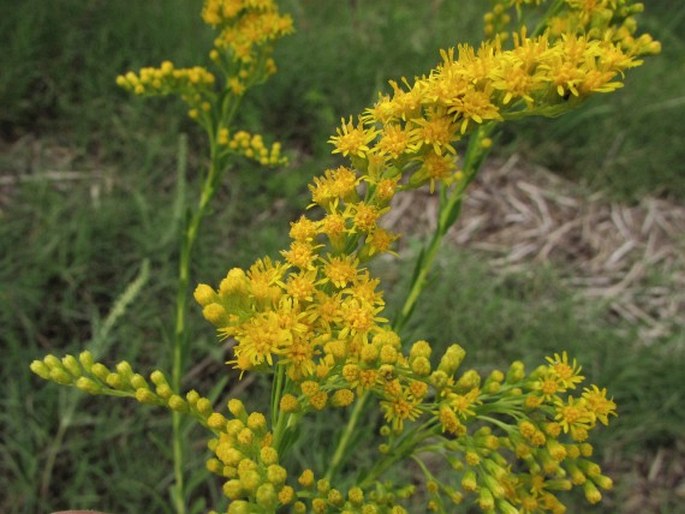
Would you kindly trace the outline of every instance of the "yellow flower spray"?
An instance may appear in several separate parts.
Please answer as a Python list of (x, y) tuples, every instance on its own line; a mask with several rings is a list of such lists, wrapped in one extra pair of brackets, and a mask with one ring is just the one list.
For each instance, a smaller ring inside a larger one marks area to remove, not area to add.
[[(478, 49), (464, 45), (442, 52), (442, 62), (425, 76), (390, 84), (393, 90), (356, 118), (345, 119), (329, 141), (348, 164), (324, 172), (310, 183), (312, 213), (291, 223), (291, 245), (281, 252), (282, 260), (259, 259), (248, 269), (232, 268), (216, 288), (202, 283), (193, 293), (205, 316), (221, 337), (235, 340), (230, 365), (243, 373), (263, 373), (272, 377), (271, 403), (260, 412), (248, 412), (240, 399), (229, 400), (226, 414), (215, 411), (210, 401), (194, 391), (181, 395), (179, 385), (184, 334), (183, 319), (191, 247), (220, 172), (230, 154), (240, 154), (270, 165), (281, 161), (278, 147), (266, 148), (259, 136), (231, 131), (230, 124), (241, 94), (275, 69), (268, 55), (269, 42), (290, 31), (290, 19), (279, 14), (271, 0), (206, 0), (202, 18), (220, 31), (210, 56), (224, 73), (225, 85), (217, 94), (214, 76), (202, 68), (176, 70), (170, 63), (119, 78), (121, 84), (139, 94), (179, 93), (209, 135), (211, 163), (199, 207), (189, 223), (182, 254), (176, 356), (171, 381), (157, 370), (147, 379), (123, 362), (110, 369), (87, 353), (60, 359), (50, 355), (30, 366), (38, 376), (96, 394), (129, 397), (194, 417), (212, 433), (207, 469), (223, 478), (223, 493), (230, 501), (227, 513), (404, 513), (416, 486), (386, 481), (388, 469), (411, 460), (424, 476), (421, 511), (456, 512), (459, 504), (475, 504), (485, 513), (564, 513), (559, 493), (579, 486), (590, 503), (598, 502), (613, 483), (593, 460), (589, 433), (600, 424), (607, 425), (617, 409), (605, 390), (593, 385), (582, 388), (581, 366), (564, 352), (555, 354), (533, 371), (526, 371), (521, 361), (486, 375), (463, 367), (466, 352), (456, 343), (437, 356), (428, 341), (403, 342), (400, 335), (425, 285), (427, 275), (446, 232), (458, 218), (466, 188), (475, 177), (503, 121), (530, 116), (558, 116), (575, 108), (589, 96), (617, 89), (626, 70), (641, 64), (641, 56), (658, 52), (660, 46), (647, 35), (637, 36), (634, 17), (643, 7), (628, 0), (496, 0), (484, 20), (486, 39)], [(366, 264), (381, 253), (391, 253), (397, 236), (378, 225), (397, 194), (426, 186), (441, 197), (436, 232), (419, 255), (405, 302), (392, 322), (384, 316), (384, 296)], [(328, 409), (349, 409), (346, 423), (324, 469), (286, 469), (288, 451), (308, 418)], [(355, 470), (354, 486), (344, 489), (343, 469), (349, 471), (360, 420), (368, 409), (377, 409), (384, 418), (378, 455), (371, 468)], [(183, 512), (182, 477), (177, 472), (176, 511)], [(426, 455), (440, 456), (445, 464), (439, 470), (426, 462)]]

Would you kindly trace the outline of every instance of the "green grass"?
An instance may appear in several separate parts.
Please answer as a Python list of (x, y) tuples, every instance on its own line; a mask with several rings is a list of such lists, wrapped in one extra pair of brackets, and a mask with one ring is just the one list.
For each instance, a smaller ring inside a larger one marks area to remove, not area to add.
[[(67, 169), (91, 174), (85, 182), (23, 181), (1, 189), (0, 223), (0, 345), (2, 349), (0, 427), (0, 499), (0, 513), (41, 513), (73, 507), (92, 507), (111, 512), (169, 512), (170, 467), (149, 465), (170, 458), (170, 423), (165, 412), (138, 408), (129, 402), (73, 396), (30, 375), (28, 362), (49, 352), (76, 352), (98, 334), (113, 305), (148, 258), (151, 277), (110, 333), (105, 360), (129, 359), (143, 372), (167, 366), (174, 304), (178, 226), (171, 223), (177, 192), (177, 153), (180, 133), (189, 134), (188, 197), (193, 198), (193, 179), (202, 167), (203, 143), (197, 130), (182, 117), (183, 107), (171, 101), (131, 99), (114, 86), (117, 73), (170, 58), (184, 66), (203, 59), (211, 33), (198, 20), (200, 1), (160, 0), (143, 2), (62, 0), (58, 2), (0, 0), (0, 37), (7, 42), (0, 56), (0, 135), (9, 144), (33, 133), (45, 148), (64, 149), (70, 157)], [(284, 141), (296, 164), (290, 170), (266, 171), (239, 165), (220, 192), (199, 240), (192, 281), (216, 283), (229, 267), (249, 265), (258, 255), (274, 255), (286, 242), (287, 224), (306, 203), (306, 179), (333, 163), (326, 140), (341, 117), (360, 111), (388, 80), (427, 71), (438, 59), (437, 48), (478, 37), (476, 2), (329, 2), (324, 9), (309, 0), (288, 0), (283, 5), (295, 15), (298, 33), (283, 41), (276, 54), (281, 72), (247, 100), (240, 123)], [(470, 351), (469, 364), (492, 368), (517, 357), (533, 365), (550, 352), (566, 349), (582, 360), (589, 378), (609, 387), (620, 405), (621, 417), (600, 439), (607, 451), (630, 457), (683, 438), (683, 390), (677, 379), (683, 366), (682, 340), (667, 340), (648, 348), (633, 344), (635, 336), (609, 322), (603, 305), (581, 306), (551, 269), (503, 277), (493, 276), (477, 255), (445, 255), (406, 335), (445, 344), (458, 340)], [(683, 55), (683, 8), (649, 1), (646, 25), (664, 41), (664, 53), (630, 76), (625, 90), (610, 98), (600, 98), (571, 118), (527, 124), (516, 138), (509, 133), (510, 148), (628, 197), (655, 190), (684, 199), (682, 103)], [(206, 390), (226, 377), (225, 354), (195, 307), (191, 312), (192, 362), (204, 362), (186, 385)], [(56, 166), (48, 157), (35, 163), (29, 147), (0, 156), (2, 176), (37, 175)], [(78, 408), (59, 445), (54, 438), (71, 398), (78, 398)], [(196, 497), (218, 502), (218, 489), (199, 471)], [(204, 470), (201, 432), (187, 436), (194, 442), (194, 469)], [(389, 284), (400, 282), (407, 269), (395, 266), (382, 271)], [(257, 404), (263, 389), (255, 382), (244, 392)], [(50, 451), (57, 456), (49, 481), (45, 474)], [(329, 434), (330, 422), (311, 428)], [(92, 184), (100, 187), (100, 197), (93, 197)], [(294, 458), (309, 457), (304, 448)]]

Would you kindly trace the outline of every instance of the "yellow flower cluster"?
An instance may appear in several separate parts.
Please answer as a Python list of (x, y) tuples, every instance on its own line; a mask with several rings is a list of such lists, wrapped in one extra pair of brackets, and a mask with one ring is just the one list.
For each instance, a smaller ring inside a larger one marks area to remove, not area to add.
[(158, 68), (148, 67), (142, 68), (138, 74), (131, 72), (117, 77), (117, 85), (138, 95), (158, 95), (177, 94), (191, 107), (190, 116), (196, 119), (199, 110), (206, 112), (210, 110), (214, 87), (216, 80), (215, 76), (203, 67), (197, 66), (185, 69), (176, 69), (171, 61), (166, 61)]
[(281, 155), (281, 144), (277, 142), (272, 144), (270, 148), (266, 146), (261, 135), (257, 134), (250, 134), (249, 132), (241, 130), (231, 136), (229, 129), (223, 128), (218, 131), (217, 142), (233, 153), (254, 160), (264, 166), (274, 166), (286, 163), (287, 159)]
[(251, 62), (257, 58), (257, 47), (291, 33), (293, 29), (292, 17), (285, 15), (281, 15), (275, 3), (271, 0), (206, 0), (202, 12), (203, 19), (207, 24), (220, 28), (220, 33), (214, 42), (217, 49), (229, 49), (234, 59), (246, 63)]
[[(627, 45), (609, 18), (601, 33), (573, 31), (559, 35), (548, 29), (530, 38), (525, 29), (512, 35), (513, 46), (507, 50), (499, 37), (476, 50), (467, 46), (442, 53), (442, 63), (428, 75), (415, 80), (413, 84), (390, 82), (394, 93), (383, 96), (356, 120), (345, 120), (330, 141), (335, 151), (350, 160), (350, 165), (328, 170), (310, 184), (312, 204), (324, 210), (321, 217), (302, 217), (291, 224), (291, 247), (281, 252), (285, 261), (260, 260), (247, 270), (232, 268), (216, 289), (202, 283), (194, 293), (206, 319), (216, 326), (221, 336), (235, 339), (233, 366), (242, 371), (273, 369), (291, 379), (281, 402), (282, 413), (300, 413), (344, 406), (370, 393), (376, 397), (387, 424), (388, 442), (379, 449), (393, 460), (407, 443), (406, 431), (423, 424), (420, 440), (437, 437), (462, 477), (456, 486), (430, 476), (432, 496), (427, 508), (443, 511), (445, 498), (457, 502), (471, 492), (484, 512), (564, 512), (556, 493), (581, 484), (589, 501), (596, 502), (611, 483), (588, 458), (592, 448), (584, 441), (597, 423), (606, 424), (616, 408), (603, 389), (592, 386), (577, 397), (568, 394), (582, 379), (579, 367), (564, 354), (551, 357), (548, 364), (526, 376), (521, 363), (515, 363), (507, 373), (494, 372), (484, 379), (474, 370), (456, 374), (465, 353), (457, 344), (449, 348), (434, 369), (430, 360), (432, 349), (428, 342), (418, 341), (406, 354), (398, 335), (382, 316), (384, 301), (377, 282), (363, 264), (377, 253), (388, 252), (397, 236), (378, 226), (396, 192), (428, 184), (432, 187), (466, 184), (472, 171), (458, 169), (457, 145), (468, 134), (476, 138), (468, 152), (483, 153), (489, 148), (493, 122), (533, 115), (559, 115), (593, 93), (612, 91), (620, 86), (622, 72), (640, 64), (639, 55), (659, 50), (654, 45)], [(314, 512), (337, 512), (334, 504), (320, 505)], [(574, 12), (572, 2), (564, 4), (570, 18)]]
[[(660, 44), (652, 39), (648, 33), (635, 37), (637, 25), (634, 15), (643, 11), (644, 7), (642, 3), (631, 0), (565, 0), (561, 2), (551, 2), (550, 13), (545, 19), (545, 25), (549, 30), (550, 36), (555, 37), (572, 34), (583, 35), (592, 39), (611, 41), (631, 55), (653, 54), (660, 52)], [(485, 35), (492, 38), (495, 34), (504, 40), (509, 37), (510, 24), (514, 18), (510, 13), (515, 8), (517, 21), (519, 26), (527, 8), (538, 6), (548, 0), (494, 0), (492, 10), (484, 16)]]
[(529, 37), (525, 29), (513, 34), (513, 48), (505, 48), (500, 38), (486, 42), (477, 50), (467, 45), (459, 45), (457, 58), (452, 50), (442, 52), (443, 62), (427, 76), (417, 78), (412, 86), (404, 79), (404, 87), (392, 81), (393, 94), (383, 96), (356, 121), (346, 120), (330, 140), (335, 147), (334, 152), (350, 157), (355, 167), (375, 180), (379, 174), (396, 176), (402, 170), (411, 170), (410, 184), (426, 181), (454, 180), (456, 144), (476, 126), (484, 123), (535, 115), (558, 115), (576, 106), (578, 102), (594, 93), (612, 91), (622, 86), (620, 79), (625, 70), (640, 65), (639, 55), (658, 52), (659, 46), (647, 34), (636, 39), (631, 35), (617, 36), (626, 32), (625, 23), (619, 27), (608, 25), (601, 31), (595, 29), (579, 33), (573, 31), (556, 34), (549, 29), (536, 36)]
[[(61, 358), (50, 355), (30, 366), (42, 378), (78, 388), (88, 393), (127, 397), (194, 416), (213, 433), (208, 470), (226, 479), (222, 490), (230, 502), (228, 513), (276, 512), (286, 506), (292, 513), (401, 514), (415, 487), (378, 482), (392, 465), (411, 457), (425, 476), (425, 511), (452, 512), (455, 504), (470, 500), (486, 513), (565, 513), (558, 493), (581, 486), (588, 501), (595, 504), (613, 484), (593, 460), (588, 434), (616, 414), (616, 404), (595, 384), (577, 391), (584, 379), (580, 366), (563, 351), (528, 374), (520, 361), (505, 371), (495, 370), (485, 376), (473, 369), (462, 369), (466, 351), (455, 343), (437, 357), (428, 341), (403, 344), (398, 329), (383, 316), (384, 298), (366, 263), (378, 254), (390, 252), (398, 236), (380, 225), (396, 193), (427, 185), (452, 207), (440, 213), (440, 228), (446, 230), (458, 215), (458, 206), (447, 198), (460, 198), (492, 143), (490, 137), (497, 122), (526, 116), (563, 114), (592, 94), (616, 90), (624, 71), (640, 64), (639, 56), (660, 50), (650, 36), (637, 36), (632, 16), (641, 6), (626, 0), (558, 0), (551, 3), (548, 24), (531, 31), (506, 32), (513, 16), (523, 16), (528, 6), (545, 4), (545, 0), (497, 0), (486, 18), (486, 30), (494, 36), (477, 50), (466, 45), (442, 53), (442, 62), (426, 76), (390, 83), (392, 90), (356, 119), (344, 119), (329, 143), (349, 163), (328, 169), (308, 185), (315, 213), (290, 223), (291, 245), (281, 253), (282, 260), (260, 259), (247, 269), (232, 268), (216, 288), (200, 283), (193, 295), (221, 337), (235, 340), (231, 365), (242, 373), (259, 370), (274, 375), (271, 411), (248, 413), (239, 399), (228, 401), (229, 418), (213, 410), (210, 401), (193, 391), (182, 397), (157, 370), (146, 379), (122, 361), (112, 371), (87, 353)], [(278, 143), (267, 149), (261, 136), (227, 128), (244, 91), (274, 70), (268, 43), (292, 30), (290, 17), (280, 15), (272, 0), (204, 0), (203, 20), (220, 31), (210, 56), (226, 77), (224, 89), (217, 95), (214, 75), (201, 68), (178, 70), (169, 62), (118, 78), (120, 85), (140, 94), (179, 93), (210, 134), (213, 160), (235, 153), (269, 166), (283, 161)], [(317, 480), (311, 469), (291, 473), (280, 463), (283, 451), (292, 444), (303, 416), (329, 408), (344, 409), (353, 405), (352, 422), (371, 398), (384, 418), (379, 458), (348, 491), (331, 484), (342, 458), (337, 450), (324, 477)], [(448, 473), (431, 470), (421, 459), (428, 452), (442, 456), (451, 467)], [(462, 161), (459, 157), (467, 134), (470, 138)]]
[[(372, 391), (378, 398), (388, 424), (380, 432), (388, 439), (379, 449), (391, 463), (407, 456), (407, 439), (414, 437), (414, 446), (426, 442), (439, 450), (454, 471), (442, 480), (427, 471), (427, 510), (445, 511), (445, 502), (460, 503), (471, 495), (484, 512), (563, 513), (565, 509), (556, 494), (581, 485), (588, 501), (596, 504), (601, 498), (600, 489), (611, 489), (612, 482), (590, 458), (594, 449), (585, 440), (598, 423), (607, 424), (616, 407), (603, 390), (593, 386), (577, 397), (567, 394), (582, 381), (581, 368), (564, 353), (548, 358), (548, 363), (526, 376), (522, 362), (514, 362), (506, 373), (496, 370), (484, 379), (474, 369), (458, 373), (465, 353), (457, 344), (448, 348), (434, 369), (430, 362), (432, 349), (426, 341), (415, 342), (406, 357), (392, 340), (386, 340), (382, 346), (367, 344), (358, 362), (348, 361), (336, 374), (304, 381), (281, 398), (279, 411), (270, 431), (265, 415), (258, 412), (249, 413), (237, 398), (227, 402), (232, 420), (213, 410), (211, 402), (192, 390), (183, 397), (171, 389), (163, 373), (155, 370), (147, 380), (124, 361), (111, 370), (87, 353), (61, 358), (50, 355), (31, 364), (32, 371), (42, 377), (89, 393), (133, 398), (142, 403), (162, 406), (192, 415), (217, 436), (208, 443), (214, 456), (207, 461), (208, 470), (227, 479), (222, 489), (231, 502), (228, 514), (240, 514), (258, 506), (267, 513), (289, 504), (293, 513), (369, 512), (399, 514), (406, 512), (400, 503), (414, 492), (414, 486), (385, 489), (376, 487), (374, 475), (343, 494), (325, 479), (315, 480), (311, 470), (304, 470), (296, 483), (288, 484), (288, 471), (279, 464), (279, 449), (285, 432), (279, 430), (308, 411), (347, 406), (362, 391)], [(419, 420), (409, 428), (405, 423)]]
[[(291, 16), (280, 14), (277, 5), (271, 0), (205, 0), (202, 15), (204, 21), (219, 31), (209, 56), (219, 69), (225, 78), (219, 92), (226, 91), (239, 99), (248, 88), (263, 81), (277, 70), (272, 55), (271, 43), (293, 31)], [(138, 95), (158, 95), (177, 94), (190, 106), (189, 116), (210, 128), (218, 116), (219, 121), (234, 111), (234, 107), (224, 112), (230, 104), (215, 90), (216, 76), (201, 66), (177, 69), (170, 61), (166, 61), (158, 68), (148, 67), (141, 69), (139, 73), (129, 72), (116, 78), (118, 85)], [(211, 109), (220, 110), (213, 117), (210, 113)]]
[[(381, 316), (384, 303), (376, 281), (361, 264), (377, 253), (388, 252), (397, 236), (378, 225), (397, 191), (435, 183), (451, 184), (465, 179), (457, 166), (455, 144), (476, 125), (523, 115), (559, 113), (570, 108), (569, 97), (583, 98), (593, 92), (609, 92), (621, 84), (614, 79), (624, 70), (639, 64), (634, 55), (627, 54), (611, 42), (571, 34), (554, 40), (546, 34), (528, 39), (523, 31), (514, 38), (514, 48), (506, 51), (498, 41), (486, 43), (477, 51), (463, 45), (456, 60), (452, 52), (443, 52), (443, 64), (405, 89), (393, 82), (393, 96), (384, 96), (356, 122), (346, 120), (331, 139), (335, 152), (351, 158), (351, 165), (328, 170), (310, 184), (313, 205), (321, 207), (325, 214), (318, 219), (303, 217), (291, 224), (291, 247), (281, 253), (286, 262), (260, 260), (247, 271), (232, 269), (216, 291), (207, 285), (199, 285), (194, 295), (203, 308), (205, 317), (217, 326), (222, 336), (236, 338), (234, 366), (244, 371), (281, 361), (291, 379), (300, 380), (314, 374), (323, 379), (340, 362), (368, 360), (368, 347), (399, 346), (399, 339)], [(481, 137), (476, 151), (486, 150), (490, 139)], [(240, 144), (234, 138), (230, 144), (247, 146), (249, 135)]]
[(295, 498), (295, 491), (292, 486), (286, 485), (287, 471), (280, 465), (278, 452), (272, 445), (273, 435), (268, 429), (266, 418), (260, 413), (255, 412), (248, 414), (240, 400), (235, 399), (228, 401), (228, 409), (234, 418), (226, 419), (222, 414), (214, 413), (208, 418), (208, 426), (217, 431), (217, 437), (209, 441), (209, 448), (216, 456), (208, 460), (207, 467), (211, 472), (228, 479), (223, 486), (223, 492), (231, 501), (228, 513), (235, 514), (254, 512), (254, 507), (258, 506), (264, 512), (275, 512), (276, 507), (292, 503)]

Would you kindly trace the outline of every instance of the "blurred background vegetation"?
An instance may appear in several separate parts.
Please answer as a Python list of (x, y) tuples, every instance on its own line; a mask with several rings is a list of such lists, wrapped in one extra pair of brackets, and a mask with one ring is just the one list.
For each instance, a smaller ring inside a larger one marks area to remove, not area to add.
[[(0, 0), (0, 303), (0, 402), (0, 513), (37, 513), (85, 507), (111, 512), (168, 512), (169, 466), (149, 465), (171, 457), (167, 414), (112, 400), (83, 398), (37, 380), (27, 369), (31, 360), (47, 353), (76, 352), (92, 339), (100, 339), (109, 361), (127, 359), (143, 372), (167, 365), (172, 323), (177, 256), (174, 208), (181, 183), (193, 199), (195, 176), (203, 169), (203, 139), (175, 100), (130, 98), (113, 83), (118, 73), (170, 59), (180, 66), (204, 63), (213, 33), (199, 21), (200, 0), (23, 0)], [(453, 0), (416, 2), (384, 0), (284, 0), (283, 9), (293, 14), (298, 31), (277, 48), (278, 74), (246, 100), (240, 125), (283, 142), (293, 161), (289, 168), (269, 172), (245, 164), (233, 169), (200, 236), (192, 281), (217, 283), (229, 267), (249, 265), (258, 255), (274, 255), (286, 242), (288, 222), (307, 204), (307, 179), (333, 163), (326, 141), (341, 117), (361, 111), (391, 79), (425, 72), (438, 61), (437, 50), (461, 42), (478, 42), (483, 3)], [(630, 512), (636, 481), (667, 455), (685, 455), (684, 365), (685, 337), (682, 330), (646, 346), (636, 340), (636, 330), (609, 316), (606, 304), (580, 304), (573, 290), (560, 281), (554, 265), (501, 276), (472, 250), (444, 251), (442, 278), (406, 333), (445, 344), (457, 335), (471, 353), (470, 363), (489, 368), (520, 358), (532, 366), (551, 351), (566, 349), (584, 363), (588, 378), (610, 388), (621, 410), (613, 429), (598, 436), (604, 461), (613, 468), (618, 490), (600, 507), (571, 503), (570, 512)], [(663, 43), (663, 53), (629, 75), (624, 89), (610, 96), (598, 95), (582, 109), (561, 119), (525, 121), (508, 127), (499, 151), (502, 157), (515, 152), (593, 189), (631, 204), (648, 194), (678, 202), (685, 200), (685, 4), (676, 0), (648, 0), (640, 25)], [(196, 309), (191, 314), (193, 364), (185, 381), (187, 387), (207, 390), (227, 375), (226, 352)], [(150, 277), (111, 331), (103, 335), (105, 318), (146, 260), (151, 266)], [(651, 512), (681, 512), (685, 482), (654, 482), (648, 486), (661, 491)], [(263, 393), (259, 383), (231, 376), (228, 387), (216, 395), (245, 394), (256, 404)], [(202, 471), (194, 475), (198, 510), (220, 495)], [(189, 430), (198, 450), (190, 464), (203, 471), (202, 434)], [(398, 277), (406, 275), (406, 265), (392, 263), (387, 274)], [(332, 427), (324, 425), (311, 427), (324, 435)]]

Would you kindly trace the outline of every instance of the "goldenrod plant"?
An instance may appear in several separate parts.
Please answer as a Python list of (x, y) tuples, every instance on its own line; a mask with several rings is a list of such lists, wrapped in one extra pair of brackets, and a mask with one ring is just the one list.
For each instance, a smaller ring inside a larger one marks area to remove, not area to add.
[[(311, 180), (308, 212), (290, 224), (291, 243), (278, 260), (260, 258), (249, 269), (231, 268), (217, 287), (200, 283), (193, 296), (220, 338), (234, 342), (229, 365), (243, 374), (259, 373), (271, 378), (271, 403), (250, 413), (239, 398), (229, 399), (226, 412), (196, 391), (180, 392), (181, 356), (185, 344), (183, 323), (190, 251), (205, 208), (228, 157), (237, 153), (270, 165), (281, 162), (278, 146), (266, 149), (260, 137), (231, 129), (231, 121), (243, 92), (275, 70), (269, 55), (271, 41), (291, 31), (290, 17), (280, 15), (272, 0), (205, 0), (202, 18), (221, 32), (210, 55), (225, 77), (218, 93), (215, 76), (203, 68), (178, 70), (170, 63), (119, 78), (121, 85), (139, 94), (180, 94), (190, 107), (189, 115), (206, 129), (210, 143), (210, 165), (202, 198), (184, 237), (179, 291), (176, 353), (171, 379), (158, 369), (145, 378), (124, 361), (110, 368), (87, 353), (35, 360), (30, 367), (38, 376), (96, 395), (126, 397), (192, 417), (210, 432), (208, 470), (222, 478), (229, 514), (290, 512), (341, 513), (465, 512), (474, 504), (484, 513), (565, 513), (562, 493), (578, 487), (590, 503), (597, 503), (613, 483), (594, 460), (590, 432), (616, 415), (616, 406), (603, 387), (583, 384), (581, 365), (561, 350), (530, 371), (519, 361), (486, 374), (464, 366), (466, 351), (457, 343), (438, 353), (427, 340), (405, 341), (401, 333), (421, 294), (442, 239), (459, 216), (462, 201), (504, 122), (530, 116), (558, 116), (576, 108), (591, 96), (621, 88), (624, 73), (660, 47), (649, 35), (638, 35), (634, 17), (643, 5), (627, 0), (497, 0), (485, 17), (485, 40), (478, 49), (463, 45), (441, 52), (441, 62), (425, 76), (390, 83), (392, 88), (359, 116), (344, 119), (329, 141), (344, 163)], [(395, 196), (423, 187), (440, 196), (440, 207), (435, 232), (419, 255), (404, 303), (392, 320), (387, 316), (380, 282), (369, 269), (369, 261), (392, 251), (399, 236), (381, 226)], [(344, 411), (346, 422), (319, 467), (296, 467), (288, 453), (311, 420), (332, 408)], [(375, 448), (360, 448), (360, 421), (373, 411), (381, 414)], [(372, 464), (360, 470), (351, 460), (358, 452), (377, 452)], [(417, 474), (407, 482), (391, 469), (411, 463)], [(175, 508), (183, 513), (182, 472), (178, 468)]]

